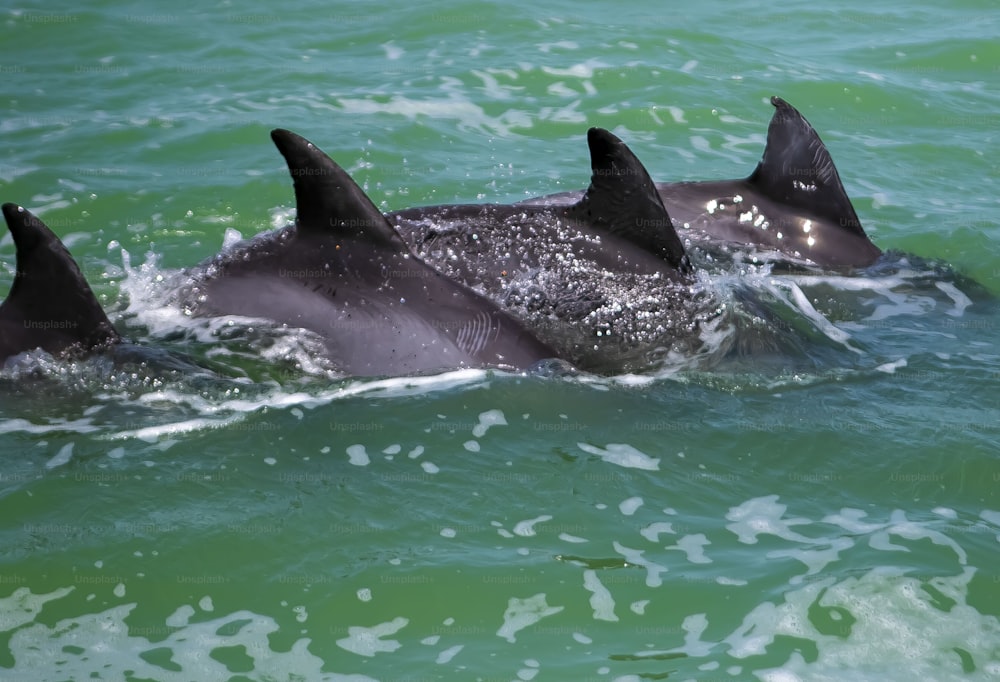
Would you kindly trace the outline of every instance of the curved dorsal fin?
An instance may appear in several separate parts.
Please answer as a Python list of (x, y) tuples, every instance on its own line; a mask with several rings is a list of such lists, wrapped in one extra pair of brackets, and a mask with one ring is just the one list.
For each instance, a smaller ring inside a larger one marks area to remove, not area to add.
[(320, 149), (303, 137), (284, 129), (276, 129), (271, 131), (271, 138), (285, 159), (293, 181), (296, 200), (298, 228), (305, 234), (326, 234), (385, 243), (396, 249), (406, 250), (405, 243), (366, 194), (345, 171)]
[[(289, 301), (279, 301), (270, 308), (252, 302), (246, 308), (243, 294), (233, 298), (243, 311), (252, 310), (252, 314), (307, 328), (325, 335), (331, 355), (348, 372), (369, 374), (407, 374), (445, 369), (465, 364), (527, 368), (538, 361), (556, 356), (555, 352), (487, 298), (439, 272), (411, 253), (403, 239), (347, 172), (306, 139), (287, 130), (276, 129), (270, 135), (287, 162), (293, 180), (297, 206), (296, 232), (310, 240), (285, 244), (284, 262), (320, 263), (335, 273), (337, 279), (319, 282), (311, 275), (277, 275), (281, 280), (296, 279), (308, 293), (300, 300), (296, 290)], [(343, 240), (353, 242), (341, 250)], [(307, 273), (321, 268), (303, 267)], [(273, 280), (273, 270), (263, 276)], [(367, 332), (353, 334), (352, 328)], [(336, 249), (325, 249), (334, 242)]]
[(810, 212), (840, 225), (847, 231), (860, 236), (866, 236), (856, 213), (845, 191), (830, 154), (812, 126), (795, 108), (775, 95), (770, 101), (776, 110), (769, 125), (766, 145), (762, 159), (747, 181), (772, 199)]
[(588, 144), (590, 149), (592, 170), (591, 182), (582, 199), (568, 210), (571, 216), (605, 230), (659, 255), (672, 266), (683, 272), (689, 271), (690, 267), (682, 244), (652, 180), (645, 168), (629, 147), (609, 131), (595, 127), (588, 130)]
[(16, 248), (16, 276), (7, 297), (0, 306), (0, 353), (6, 357), (40, 347), (50, 353), (58, 354), (68, 350), (89, 350), (98, 346), (118, 342), (120, 338), (73, 259), (57, 236), (38, 218), (24, 208), (8, 202), (1, 207)]

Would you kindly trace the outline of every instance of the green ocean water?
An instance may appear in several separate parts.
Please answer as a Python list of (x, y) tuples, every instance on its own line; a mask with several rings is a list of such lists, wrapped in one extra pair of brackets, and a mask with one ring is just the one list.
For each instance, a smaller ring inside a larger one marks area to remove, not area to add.
[[(1000, 427), (998, 423), (1000, 248), (998, 140), (1000, 17), (981, 0), (939, 7), (909, 3), (816, 5), (503, 3), (345, 4), (27, 4), (0, 14), (0, 198), (35, 210), (66, 242), (120, 329), (136, 343), (195, 358), (216, 376), (100, 364), (52, 365), (41, 382), (7, 369), (0, 382), (0, 680), (887, 680), (1000, 679)], [(790, 275), (750, 265), (706, 275), (707, 287), (762, 295), (796, 331), (785, 353), (640, 377), (550, 378), (475, 371), (397, 380), (336, 379), (317, 369), (294, 338), (256, 346), (224, 326), (197, 326), (164, 302), (173, 273), (218, 252), (225, 240), (284, 225), (295, 207), (286, 167), (267, 136), (274, 126), (295, 130), (325, 149), (387, 210), (431, 203), (515, 200), (587, 185), (586, 129), (606, 126), (630, 145), (657, 180), (737, 178), (750, 174), (763, 149), (773, 94), (799, 107), (826, 142), (867, 232), (880, 247), (896, 252), (885, 267), (847, 275)], [(0, 291), (14, 279), (14, 248), (7, 234), (0, 242)]]

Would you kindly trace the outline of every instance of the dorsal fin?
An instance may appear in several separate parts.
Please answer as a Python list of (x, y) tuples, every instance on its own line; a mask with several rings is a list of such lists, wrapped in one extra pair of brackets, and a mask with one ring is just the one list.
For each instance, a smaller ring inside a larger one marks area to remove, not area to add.
[(73, 259), (57, 236), (38, 218), (24, 208), (8, 202), (1, 207), (16, 248), (16, 276), (7, 297), (0, 306), (0, 353), (6, 357), (40, 347), (50, 353), (58, 354), (68, 351), (87, 351), (99, 346), (118, 342), (120, 338)]
[(271, 132), (272, 139), (285, 159), (293, 180), (297, 209), (297, 224), (304, 234), (325, 234), (385, 243), (398, 250), (406, 250), (405, 243), (365, 193), (345, 171), (320, 149), (304, 138), (288, 130), (276, 129)]
[[(445, 369), (464, 364), (526, 368), (557, 353), (486, 297), (442, 274), (411, 253), (400, 235), (351, 177), (324, 152), (304, 138), (286, 130), (276, 129), (271, 134), (293, 177), (297, 208), (297, 233), (314, 239), (285, 243), (284, 262), (302, 262), (304, 273), (330, 270), (336, 279), (320, 282), (311, 274), (283, 276), (279, 264), (278, 279), (300, 281), (307, 293), (302, 300), (295, 291), (290, 300), (277, 302), (271, 309), (239, 294), (228, 298), (229, 310), (238, 305), (238, 314), (262, 315), (279, 322), (307, 328), (325, 335), (331, 355), (346, 371), (369, 374), (404, 374)], [(265, 268), (265, 279), (273, 280), (275, 271)], [(350, 329), (365, 329), (369, 334), (351, 334)], [(353, 242), (342, 250), (341, 242)], [(325, 250), (333, 242), (336, 250)]]
[(607, 130), (595, 127), (588, 130), (588, 144), (590, 149), (592, 170), (591, 182), (582, 199), (567, 210), (572, 217), (592, 224), (657, 254), (679, 271), (686, 272), (691, 269), (682, 244), (652, 180), (642, 163), (622, 141)]
[(811, 212), (840, 225), (849, 232), (865, 237), (865, 233), (843, 186), (830, 154), (812, 126), (795, 108), (775, 95), (770, 101), (776, 110), (769, 125), (766, 145), (762, 159), (748, 180), (764, 194), (777, 201)]

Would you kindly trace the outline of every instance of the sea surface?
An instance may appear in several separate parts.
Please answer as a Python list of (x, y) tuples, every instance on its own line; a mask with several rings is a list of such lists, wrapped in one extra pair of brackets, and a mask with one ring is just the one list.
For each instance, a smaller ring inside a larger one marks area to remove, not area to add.
[[(178, 681), (655, 680), (1000, 680), (1000, 117), (1000, 15), (990, 1), (779, 3), (361, 2), (251, 2), (26, 2), (0, 10), (0, 201), (24, 204), (61, 235), (124, 336), (164, 357), (144, 364), (28, 362), (0, 373), (0, 680)], [(383, 210), (437, 203), (509, 201), (587, 186), (587, 127), (607, 127), (629, 144), (657, 180), (727, 179), (748, 176), (762, 154), (773, 94), (796, 106), (823, 137), (871, 240), (891, 253), (873, 268), (849, 273), (783, 273), (750, 258), (700, 274), (703, 285), (734, 306), (753, 299), (769, 314), (746, 323), (784, 322), (772, 349), (735, 350), (722, 361), (677, 363), (656, 373), (613, 377), (545, 376), (463, 370), (432, 377), (382, 379), (338, 378), (315, 361), (304, 336), (254, 337), (226, 323), (192, 322), (169, 299), (176, 275), (237, 239), (288, 224), (295, 212), (290, 178), (267, 133), (280, 126), (308, 137), (346, 167)], [(5, 296), (15, 270), (13, 242), (5, 231), (0, 243), (0, 292)]]

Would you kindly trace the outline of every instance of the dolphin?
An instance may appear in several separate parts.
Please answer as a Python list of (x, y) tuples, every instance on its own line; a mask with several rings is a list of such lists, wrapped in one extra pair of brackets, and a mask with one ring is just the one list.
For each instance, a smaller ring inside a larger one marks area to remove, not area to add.
[(1, 208), (16, 248), (16, 274), (8, 295), (0, 306), (0, 361), (31, 350), (41, 349), (56, 357), (75, 357), (117, 345), (121, 339), (74, 260), (60, 240), (42, 221), (25, 208), (12, 203), (6, 203)]
[(198, 379), (216, 374), (177, 351), (133, 343), (121, 336), (109, 319), (76, 263), (61, 241), (43, 221), (26, 209), (14, 203), (5, 203), (2, 210), (16, 247), (16, 274), (7, 298), (0, 304), (0, 366), (15, 356), (40, 349), (57, 359), (76, 361), (99, 356), (111, 362), (104, 367), (124, 368), (141, 371), (144, 376), (171, 377), (186, 376)]
[(651, 179), (641, 162), (621, 140), (600, 127), (588, 130), (592, 174), (589, 189), (570, 205), (476, 204), (418, 207), (387, 213), (387, 217), (418, 256), (450, 278), (476, 289), (520, 320), (575, 367), (596, 372), (636, 371), (656, 365), (665, 353), (690, 344), (702, 312), (690, 261)]
[[(718, 245), (761, 248), (775, 252), (784, 260), (799, 264), (838, 269), (861, 268), (872, 265), (881, 255), (881, 250), (869, 240), (845, 190), (828, 150), (810, 123), (791, 105), (776, 95), (770, 99), (776, 110), (770, 122), (763, 157), (748, 178), (734, 180), (657, 183), (656, 188), (678, 232), (686, 242), (712, 250)], [(567, 192), (525, 200), (519, 203), (530, 205), (566, 204), (578, 200), (581, 192)]]
[(321, 337), (325, 354), (336, 368), (348, 374), (369, 376), (410, 375), (466, 367), (486, 367), (523, 370), (556, 356), (556, 352), (493, 303), (462, 284), (454, 282), (417, 258), (374, 204), (344, 170), (312, 143), (289, 130), (275, 129), (270, 136), (285, 159), (293, 181), (297, 212), (295, 223), (236, 245), (186, 274), (190, 279), (178, 295), (188, 313), (197, 316), (232, 315), (266, 319), (284, 326), (308, 329)]

